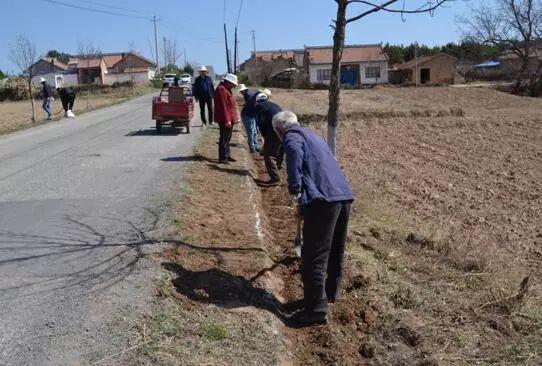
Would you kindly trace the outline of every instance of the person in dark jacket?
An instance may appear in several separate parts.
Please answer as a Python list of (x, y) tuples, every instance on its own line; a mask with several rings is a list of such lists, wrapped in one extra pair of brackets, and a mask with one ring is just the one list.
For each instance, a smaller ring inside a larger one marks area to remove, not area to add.
[(71, 118), (75, 117), (73, 110), (74, 103), (76, 95), (75, 91), (71, 88), (67, 87), (60, 87), (56, 89), (59, 95), (63, 108), (65, 111), (65, 117), (69, 117)]
[(219, 125), (220, 132), (219, 145), (219, 162), (223, 164), (227, 164), (231, 161), (236, 161), (230, 154), (230, 142), (233, 130), (233, 125), (239, 122), (236, 100), (231, 90), (238, 85), (237, 78), (234, 74), (227, 74), (222, 82), (217, 87), (214, 96), (214, 110), (215, 120)]
[(302, 278), (304, 289), (304, 309), (297, 311), (291, 318), (292, 322), (299, 326), (327, 323), (328, 302), (335, 302), (338, 298), (344, 263), (344, 254), (350, 210), (354, 197), (345, 176), (324, 140), (315, 134), (300, 127), (296, 115), (287, 110), (276, 115), (273, 119), (273, 126), (277, 134), (282, 140), (286, 156), (289, 194), (294, 202), (298, 203), (304, 219), (303, 230), (303, 244), (301, 252), (302, 268)]
[(244, 84), (239, 84), (239, 91), (244, 99), (245, 103), (241, 112), (241, 118), (245, 127), (249, 148), (251, 153), (258, 152), (260, 151), (259, 143), (258, 138), (258, 132), (256, 124), (256, 96), (260, 93), (256, 90), (252, 90), (247, 88)]
[(265, 165), (270, 178), (267, 184), (272, 185), (277, 185), (280, 181), (279, 169), (282, 164), (282, 160), (283, 154), (280, 140), (273, 128), (272, 121), (274, 116), (278, 113), (282, 111), (282, 108), (276, 104), (270, 101), (265, 93), (259, 93), (256, 97), (256, 106), (255, 110), (256, 116), (256, 121), (259, 129), (264, 139), (263, 154)]
[[(199, 70), (200, 75), (196, 78), (194, 82), (192, 91), (195, 98), (199, 103), (200, 109), (200, 114), (203, 125), (207, 125), (207, 120), (212, 127), (213, 121), (213, 100), (215, 91), (212, 79), (208, 75), (207, 67), (203, 66)], [(205, 112), (205, 106), (207, 106), (208, 114), (208, 120), (206, 119)]]
[(53, 113), (51, 105), (54, 100), (52, 89), (48, 83), (47, 82), (45, 78), (41, 77), (40, 80), (41, 85), (42, 83), (42, 95), (44, 99), (42, 106), (42, 107), (48, 115), (47, 120), (51, 120), (53, 115)]

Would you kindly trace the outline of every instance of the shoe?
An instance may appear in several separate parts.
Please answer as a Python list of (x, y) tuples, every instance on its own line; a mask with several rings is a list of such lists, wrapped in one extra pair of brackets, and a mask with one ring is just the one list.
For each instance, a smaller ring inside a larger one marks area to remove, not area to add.
[(76, 115), (72, 112), (74, 111), (69, 110), (66, 112), (66, 116), (70, 118), (74, 118), (75, 116)]
[(50, 121), (50, 120), (54, 119), (53, 118), (49, 116), (49, 118), (48, 116), (46, 120)]
[(292, 327), (297, 328), (326, 324), (328, 320), (327, 312), (320, 312), (308, 311), (303, 309), (298, 311), (297, 311), (288, 319)]
[(228, 161), (231, 162), (236, 162), (237, 160), (231, 157), (228, 157)]
[(229, 161), (227, 160), (219, 160), (220, 165), (221, 164), (225, 164), (228, 165), (229, 163)]

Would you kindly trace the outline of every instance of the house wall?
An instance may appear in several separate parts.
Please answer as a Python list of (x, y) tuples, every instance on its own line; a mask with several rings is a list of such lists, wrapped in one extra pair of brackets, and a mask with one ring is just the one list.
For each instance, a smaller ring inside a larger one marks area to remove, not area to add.
[(140, 84), (148, 83), (154, 76), (155, 72), (151, 70), (146, 72), (130, 73), (109, 73), (104, 75), (103, 85), (112, 85), (115, 83), (119, 83), (131, 81), (133, 80), (135, 83)]
[[(414, 69), (412, 74), (416, 74), (418, 84), (420, 83), (421, 77), (421, 69), (430, 69), (430, 82), (435, 84), (439, 83), (446, 84), (453, 84), (455, 80), (456, 66), (456, 60), (446, 57), (439, 57), (419, 65), (417, 73)], [(416, 82), (416, 80), (412, 81)]]
[(54, 88), (63, 87), (74, 86), (78, 85), (78, 74), (67, 74), (55, 72), (45, 74), (41, 75), (32, 78), (33, 83), (36, 87), (40, 87), (40, 79), (41, 77), (45, 78), (47, 82), (50, 86)]
[[(388, 65), (386, 61), (379, 62), (368, 62), (352, 63), (348, 63), (349, 66), (354, 64), (360, 66), (360, 84), (366, 85), (377, 84), (381, 84), (388, 83)], [(317, 76), (318, 74), (318, 70), (324, 70), (328, 69), (331, 70), (332, 64), (318, 64), (316, 65), (309, 65), (309, 79), (311, 84), (316, 84), (321, 83), (329, 85), (329, 80), (325, 81), (319, 81)], [(366, 66), (380, 66), (380, 78), (366, 78)]]

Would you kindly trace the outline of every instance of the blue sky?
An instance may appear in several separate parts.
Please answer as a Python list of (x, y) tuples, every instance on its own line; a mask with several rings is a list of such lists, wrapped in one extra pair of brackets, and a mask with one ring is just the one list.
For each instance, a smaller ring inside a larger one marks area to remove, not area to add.
[[(0, 25), (0, 70), (11, 72), (19, 71), (8, 59), (9, 47), (18, 33), (25, 33), (36, 45), (39, 54), (54, 49), (74, 54), (80, 41), (91, 41), (104, 52), (126, 51), (132, 43), (137, 51), (150, 58), (154, 40), (152, 21), (145, 19), (116, 16), (71, 8), (41, 0), (10, 0), (3, 4), (3, 16)], [(57, 0), (77, 5), (149, 18), (156, 14), (161, 20), (158, 24), (158, 36), (178, 41), (180, 51), (186, 50), (188, 60), (196, 63), (213, 64), (219, 73), (225, 71), (223, 36), (224, 2), (220, 0)], [(252, 30), (256, 31), (256, 49), (301, 48), (305, 45), (324, 45), (332, 43), (332, 31), (329, 26), (336, 11), (336, 3), (332, 0), (245, 0), (239, 24), (240, 53), (241, 61), (249, 57), (252, 46)], [(461, 34), (454, 20), (468, 10), (468, 2), (459, 0), (437, 11), (433, 17), (426, 15), (407, 16), (404, 23), (399, 15), (378, 13), (347, 27), (347, 43), (408, 43), (416, 41), (432, 45), (460, 40)], [(240, 0), (226, 0), (226, 20), (232, 35), (239, 7)], [(405, 0), (418, 5), (423, 0)], [(352, 10), (363, 8), (353, 5)], [(104, 7), (98, 4), (110, 5)]]

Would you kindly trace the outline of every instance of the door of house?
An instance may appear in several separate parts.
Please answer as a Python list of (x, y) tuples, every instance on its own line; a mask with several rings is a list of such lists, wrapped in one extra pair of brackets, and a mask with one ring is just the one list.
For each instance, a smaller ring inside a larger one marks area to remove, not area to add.
[(420, 70), (420, 81), (422, 85), (431, 81), (431, 78), (430, 69), (426, 68), (424, 68)]
[(355, 65), (346, 65), (341, 67), (341, 84), (343, 85), (347, 85), (356, 86), (358, 82), (358, 78), (359, 66)]

